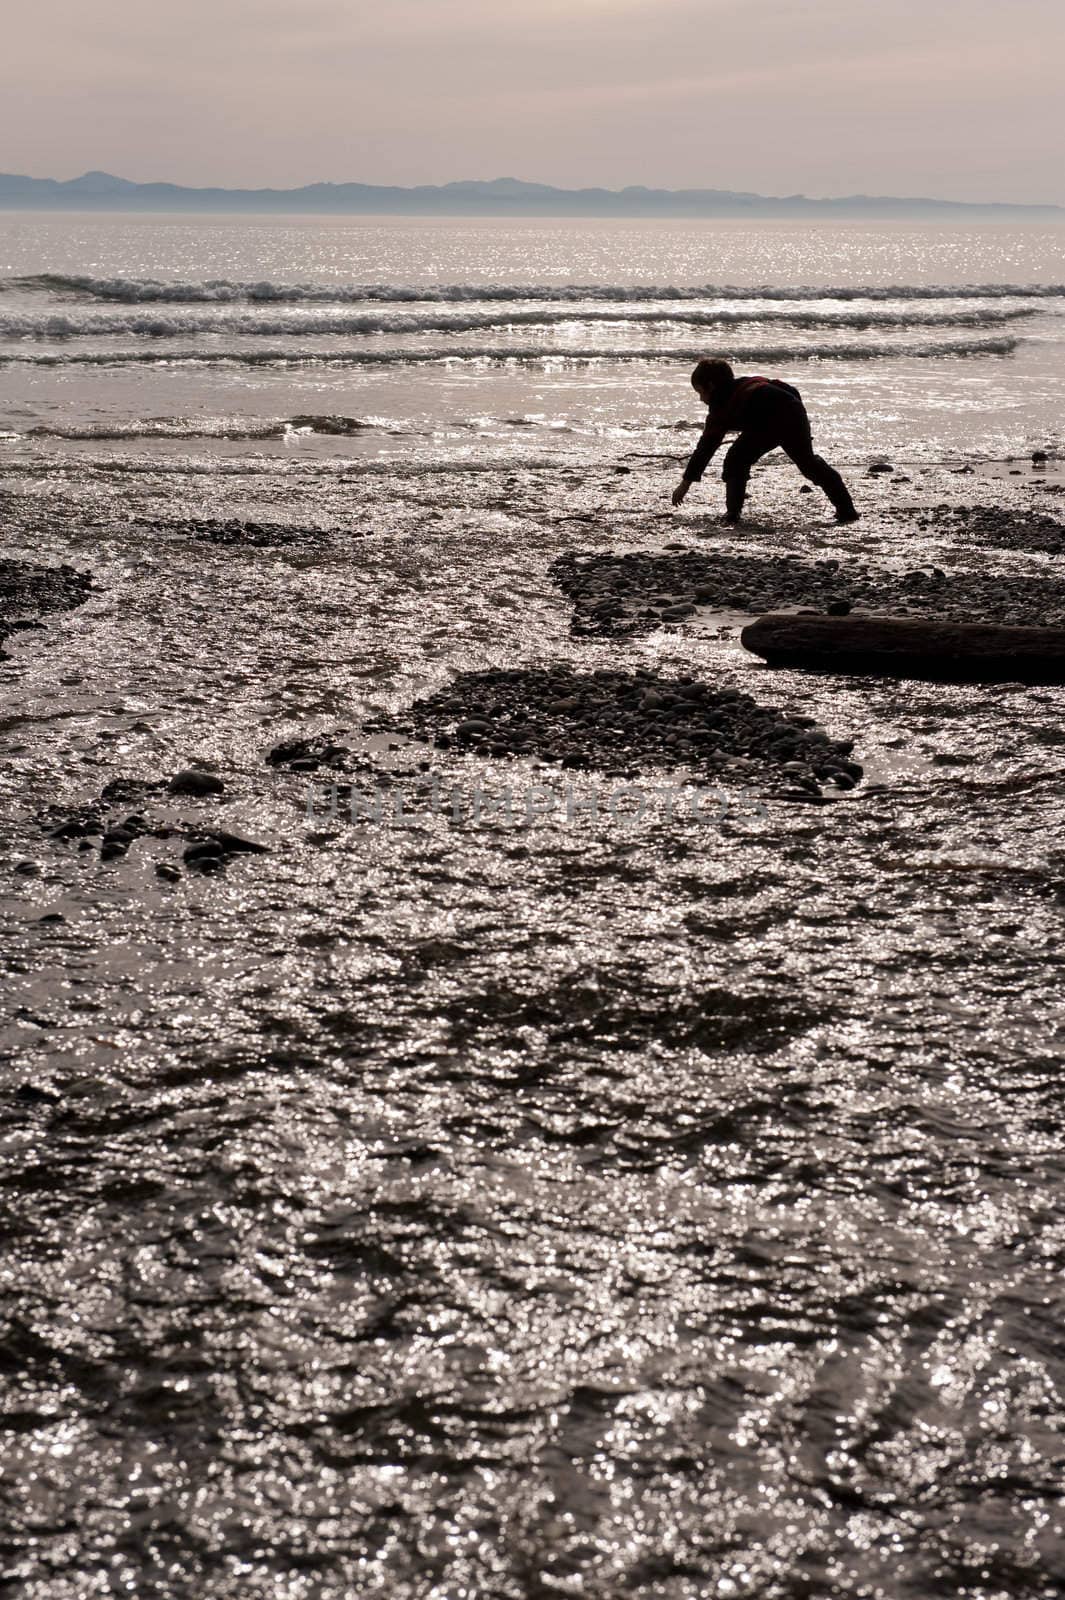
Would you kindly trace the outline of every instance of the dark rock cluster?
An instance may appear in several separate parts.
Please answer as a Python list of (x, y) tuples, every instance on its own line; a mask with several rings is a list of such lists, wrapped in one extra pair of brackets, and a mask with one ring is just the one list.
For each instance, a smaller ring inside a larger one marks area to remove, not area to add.
[[(175, 840), (184, 843), (183, 859), (188, 869), (203, 873), (221, 872), (232, 857), (241, 854), (266, 854), (269, 848), (217, 827), (196, 821), (162, 822), (152, 819), (146, 810), (150, 802), (168, 795), (214, 796), (221, 792), (220, 779), (205, 788), (174, 783), (193, 777), (211, 778), (193, 769), (186, 769), (171, 780), (116, 779), (104, 787), (99, 797), (73, 810), (48, 809), (39, 820), (50, 839), (61, 844), (76, 841), (81, 852), (94, 850), (99, 840), (99, 859), (105, 863), (124, 859), (137, 839)], [(155, 867), (158, 877), (175, 882), (183, 875), (173, 863), (161, 862)], [(126, 815), (120, 815), (128, 805), (139, 808)]]
[(1009, 510), (993, 507), (943, 505), (933, 507), (918, 519), (918, 526), (923, 530), (935, 527), (955, 537), (960, 535), (966, 541), (980, 546), (1034, 553), (1065, 554), (1065, 523), (1042, 512)]
[(601, 670), (585, 675), (561, 664), (550, 668), (519, 668), (460, 675), (448, 688), (415, 703), (393, 729), (438, 746), (495, 758), (521, 756), (559, 763), (564, 767), (636, 776), (646, 766), (685, 767), (700, 775), (782, 778), (788, 785), (815, 790), (825, 781), (850, 789), (862, 775), (862, 768), (851, 760), (852, 742), (833, 741), (808, 718), (787, 716), (734, 689), (716, 689), (689, 676), (667, 679), (646, 668), (632, 672)]
[(899, 615), (938, 615), (954, 619), (1054, 625), (1065, 623), (1065, 580), (975, 571), (946, 571), (930, 565), (896, 573), (855, 561), (831, 559), (812, 561), (789, 555), (761, 557), (693, 549), (594, 554), (567, 552), (553, 563), (551, 575), (574, 604), (573, 630), (577, 635), (623, 637), (682, 622), (696, 615), (699, 607), (757, 613), (803, 607), (839, 614), (853, 608)]
[[(163, 525), (151, 519), (138, 518), (135, 525), (181, 534), (216, 545), (253, 548), (296, 545), (305, 546), (324, 542), (335, 536), (335, 530), (232, 518), (227, 520), (196, 518), (168, 520)], [(343, 537), (357, 536), (368, 530), (343, 529)]]
[(68, 566), (48, 567), (16, 560), (0, 559), (0, 659), (6, 659), (3, 649), (6, 639), (16, 632), (41, 627), (40, 616), (75, 608), (84, 603), (92, 591), (91, 577)]
[(318, 770), (324, 767), (339, 771), (347, 769), (350, 746), (336, 742), (338, 735), (319, 735), (288, 740), (272, 748), (265, 758), (269, 765), (297, 772), (309, 772)]
[[(175, 831), (170, 825), (151, 824), (140, 807), (167, 788), (163, 781), (120, 779), (108, 784), (97, 798), (71, 811), (50, 809), (42, 815), (41, 821), (50, 839), (59, 842), (78, 841), (81, 851), (92, 849), (96, 840), (100, 840), (100, 858), (106, 861), (124, 857), (135, 839), (146, 836), (168, 839)], [(116, 816), (129, 805), (139, 808), (125, 816)]]

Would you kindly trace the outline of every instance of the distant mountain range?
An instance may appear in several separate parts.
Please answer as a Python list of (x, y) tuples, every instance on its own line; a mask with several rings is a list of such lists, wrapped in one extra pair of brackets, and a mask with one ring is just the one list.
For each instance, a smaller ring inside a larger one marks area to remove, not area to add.
[(58, 210), (383, 214), (449, 216), (512, 216), (801, 218), (805, 217), (927, 220), (939, 218), (1065, 221), (1065, 207), (854, 195), (839, 198), (767, 197), (752, 193), (710, 189), (671, 190), (632, 186), (617, 190), (590, 188), (571, 190), (506, 178), (412, 187), (319, 183), (290, 190), (195, 188), (166, 183), (139, 184), (97, 170), (68, 181), (0, 174), (0, 208)]

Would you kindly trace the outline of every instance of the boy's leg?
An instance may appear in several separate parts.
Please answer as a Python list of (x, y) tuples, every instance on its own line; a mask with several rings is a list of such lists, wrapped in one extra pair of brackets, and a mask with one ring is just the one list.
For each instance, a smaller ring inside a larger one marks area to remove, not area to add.
[(780, 445), (803, 475), (823, 490), (835, 508), (838, 521), (852, 521), (859, 517), (849, 491), (840, 474), (813, 450), (809, 420), (803, 409), (798, 416), (789, 417), (787, 424), (782, 430)]
[(726, 518), (730, 521), (738, 521), (742, 512), (751, 470), (756, 461), (776, 447), (781, 441), (772, 434), (758, 430), (742, 431), (728, 451), (723, 461), (722, 474), (726, 490)]

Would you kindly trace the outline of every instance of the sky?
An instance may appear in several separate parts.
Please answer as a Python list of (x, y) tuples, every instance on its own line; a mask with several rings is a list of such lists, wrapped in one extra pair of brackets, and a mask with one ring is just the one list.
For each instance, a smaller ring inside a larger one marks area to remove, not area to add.
[(288, 187), (321, 180), (408, 184), (509, 176), (566, 186), (703, 187), (823, 196), (862, 193), (1065, 204), (1065, 118), (1063, 114), (1064, 0), (522, 0), (139, 0), (36, 0), (9, 9), (0, 54), (0, 170), (61, 179), (99, 168), (136, 180), (236, 187)]

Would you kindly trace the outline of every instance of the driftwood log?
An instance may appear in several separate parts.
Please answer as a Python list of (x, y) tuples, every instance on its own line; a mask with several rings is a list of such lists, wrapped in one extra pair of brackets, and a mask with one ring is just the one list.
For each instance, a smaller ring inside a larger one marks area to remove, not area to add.
[(784, 612), (765, 614), (741, 630), (741, 645), (773, 665), (798, 665), (839, 672), (865, 672), (891, 676), (977, 681), (1065, 682), (1065, 628), (938, 620), (934, 617), (897, 617), (855, 613), (844, 616)]

